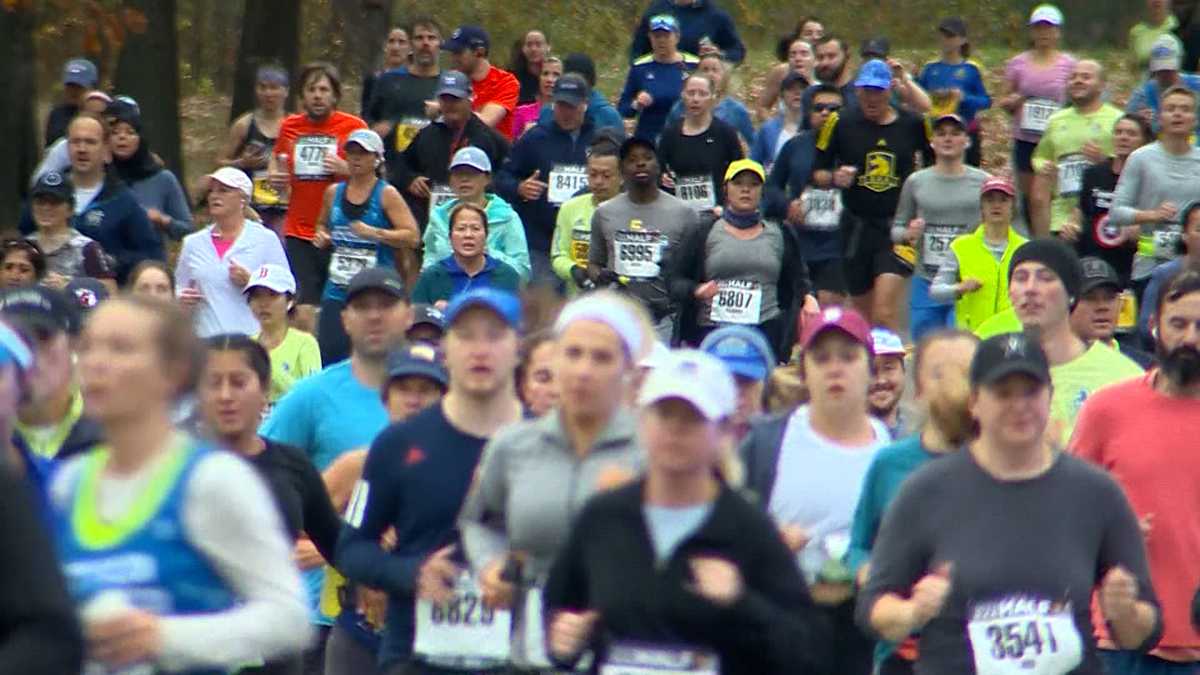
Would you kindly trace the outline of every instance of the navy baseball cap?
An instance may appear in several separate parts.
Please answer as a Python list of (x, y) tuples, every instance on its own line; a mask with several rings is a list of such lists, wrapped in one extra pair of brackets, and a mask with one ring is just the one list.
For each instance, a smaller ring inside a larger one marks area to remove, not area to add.
[(98, 83), (98, 71), (96, 67), (91, 61), (82, 58), (70, 59), (64, 66), (62, 77), (63, 84), (71, 84), (90, 89), (96, 87)]
[(657, 147), (653, 140), (641, 137), (635, 135), (630, 137), (623, 141), (619, 149), (619, 160), (623, 161), (634, 147), (639, 146), (645, 147), (653, 153), (657, 153)]
[(74, 188), (68, 176), (57, 171), (49, 171), (39, 176), (29, 195), (33, 198), (42, 197), (50, 197), (63, 202), (74, 202)]
[(390, 295), (399, 300), (407, 300), (407, 293), (403, 282), (395, 270), (384, 267), (372, 267), (361, 271), (351, 278), (346, 291), (346, 304), (351, 303), (355, 297), (367, 291), (376, 290)]
[(659, 14), (650, 18), (649, 23), (649, 31), (668, 31), (678, 33), (680, 32), (678, 21), (675, 16), (668, 14)]
[(436, 327), (440, 331), (444, 332), (445, 328), (445, 318), (443, 312), (432, 305), (423, 303), (413, 305), (413, 319), (410, 327), (415, 327), (419, 325), (426, 324)]
[(467, 310), (478, 307), (489, 309), (496, 314), (506, 323), (515, 330), (519, 331), (522, 321), (522, 308), (520, 299), (515, 295), (509, 292), (490, 288), (475, 288), (462, 293), (452, 299), (446, 309), (444, 319), (447, 326), (452, 326), (456, 319)]
[(562, 102), (574, 106), (579, 106), (587, 102), (590, 98), (590, 90), (582, 76), (572, 73), (561, 75), (553, 87), (552, 96), (552, 102)]
[(887, 63), (879, 59), (870, 59), (863, 64), (854, 82), (855, 88), (887, 89), (891, 87), (893, 77), (891, 70)]
[(439, 360), (437, 351), (433, 346), (422, 344), (416, 344), (403, 347), (390, 353), (387, 359), (387, 382), (400, 378), (415, 376), (424, 377), (437, 383), (444, 389), (448, 386), (448, 375), (446, 370)]
[(467, 76), (459, 71), (451, 70), (447, 71), (443, 71), (439, 78), (438, 86), (435, 92), (435, 96), (447, 95), (462, 99), (469, 98), (472, 93), (472, 88), (470, 80)]
[(487, 32), (481, 27), (472, 25), (463, 25), (455, 29), (449, 38), (442, 43), (441, 50), (453, 52), (458, 52), (469, 49), (490, 47), (490, 39)]
[(32, 329), (35, 333), (39, 329), (57, 333), (77, 334), (81, 326), (80, 315), (75, 303), (62, 292), (43, 286), (33, 286), (9, 289), (0, 293), (0, 316), (19, 327)]
[(1024, 333), (1004, 333), (989, 338), (980, 343), (970, 365), (969, 378), (971, 385), (976, 387), (990, 385), (1007, 376), (1016, 373), (1026, 374), (1043, 384), (1051, 383), (1051, 375), (1048, 360), (1041, 346)]
[(74, 302), (83, 319), (102, 302), (108, 299), (110, 294), (107, 287), (97, 279), (88, 277), (75, 277), (64, 287), (64, 292), (70, 301)]
[(765, 380), (775, 365), (775, 358), (773, 350), (760, 330), (747, 326), (724, 326), (708, 334), (701, 343), (699, 349), (720, 359), (733, 375), (757, 381)]

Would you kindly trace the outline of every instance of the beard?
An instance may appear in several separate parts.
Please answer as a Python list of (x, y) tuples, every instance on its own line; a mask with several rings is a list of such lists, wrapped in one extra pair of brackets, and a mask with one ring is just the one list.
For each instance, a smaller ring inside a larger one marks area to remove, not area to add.
[[(900, 396), (896, 396), (896, 387), (872, 387), (868, 394), (868, 407), (871, 414), (877, 417), (883, 418), (889, 416), (898, 406), (900, 402)], [(873, 398), (878, 394), (884, 394), (885, 392), (889, 397), (886, 403), (881, 405), (874, 402)]]
[(846, 60), (835, 66), (815, 66), (815, 73), (817, 78), (823, 82), (830, 83), (836, 82), (842, 75), (846, 67)]
[(1200, 382), (1200, 350), (1191, 346), (1183, 345), (1170, 350), (1165, 349), (1160, 341), (1156, 349), (1160, 364), (1160, 370), (1172, 385), (1177, 388), (1189, 387)]

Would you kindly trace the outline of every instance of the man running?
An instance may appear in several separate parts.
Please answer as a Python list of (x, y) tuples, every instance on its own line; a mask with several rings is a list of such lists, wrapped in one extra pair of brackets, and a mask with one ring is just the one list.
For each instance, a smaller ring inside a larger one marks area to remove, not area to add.
[(739, 64), (745, 59), (746, 49), (737, 31), (736, 25), (730, 15), (710, 0), (653, 0), (645, 12), (634, 34), (629, 57), (631, 62), (650, 51), (650, 19), (658, 15), (667, 14), (674, 16), (681, 29), (679, 49), (697, 56), (715, 53), (728, 62)]
[(474, 95), (472, 102), (473, 111), (484, 123), (500, 132), (508, 141), (512, 141), (512, 116), (518, 102), (520, 86), (519, 82), (513, 74), (491, 64), (489, 59), (490, 37), (484, 29), (477, 26), (465, 25), (457, 28), (441, 46), (442, 50), (450, 52), (455, 68), (470, 78)]
[(1083, 60), (1076, 63), (1069, 78), (1067, 89), (1070, 105), (1052, 115), (1034, 152), (1032, 161), (1035, 173), (1030, 201), (1031, 213), (1031, 230), (1034, 236), (1044, 236), (1052, 232), (1057, 234), (1070, 217), (1079, 200), (1084, 172), (1090, 165), (1104, 161), (1113, 155), (1112, 129), (1123, 114), (1120, 109), (1102, 99), (1107, 80), (1101, 65), (1095, 60)]
[(652, 141), (633, 136), (620, 146), (619, 159), (626, 191), (598, 207), (593, 217), (588, 256), (589, 276), (594, 284), (603, 286), (620, 285), (642, 302), (651, 314), (658, 339), (669, 345), (674, 338), (679, 304), (673, 298), (671, 280), (681, 242), (691, 238), (698, 227), (696, 213), (683, 201), (659, 189), (661, 169)]
[(835, 35), (827, 34), (817, 41), (814, 48), (816, 62), (815, 69), (816, 78), (819, 83), (810, 86), (803, 96), (803, 109), (812, 112), (813, 97), (818, 91), (817, 87), (832, 87), (841, 92), (844, 107), (847, 113), (857, 109), (858, 101), (855, 90), (855, 71), (851, 66), (849, 48), (845, 40)]
[(383, 137), (388, 154), (403, 152), (419, 130), (428, 125), (440, 112), (435, 94), (441, 69), (438, 61), (442, 42), (440, 23), (430, 17), (419, 17), (411, 21), (407, 30), (412, 46), (412, 60), (408, 65), (385, 72), (378, 77), (363, 115), (373, 129)]
[(1156, 132), (1160, 129), (1161, 98), (1163, 93), (1174, 87), (1182, 87), (1200, 93), (1200, 75), (1192, 72), (1182, 72), (1182, 47), (1175, 35), (1161, 35), (1153, 43), (1149, 60), (1148, 77), (1132, 91), (1126, 106), (1126, 112), (1138, 115), (1150, 123)]
[(914, 155), (926, 146), (925, 126), (922, 119), (893, 107), (890, 102), (894, 74), (886, 62), (873, 60), (864, 64), (854, 84), (860, 110), (829, 117), (817, 140), (818, 155), (813, 180), (820, 187), (835, 187), (843, 190), (845, 205), (841, 225), (847, 287), (857, 308), (875, 324), (898, 330), (900, 297), (904, 287), (904, 279), (912, 274), (912, 264), (893, 253), (891, 229), (903, 183), (914, 170)]
[(1115, 270), (1105, 260), (1094, 257), (1083, 257), (1081, 261), (1083, 276), (1081, 295), (1071, 312), (1070, 319), (1072, 328), (1079, 337), (1089, 344), (1099, 342), (1125, 355), (1144, 369), (1150, 369), (1154, 363), (1154, 356), (1116, 340), (1118, 321), (1123, 300), (1121, 281)]
[(588, 192), (574, 197), (562, 204), (556, 217), (556, 226), (551, 247), (551, 261), (555, 274), (566, 283), (568, 294), (573, 296), (581, 290), (592, 286), (587, 272), (593, 214), (598, 206), (619, 194), (622, 189), (619, 155), (620, 134), (614, 130), (596, 134), (587, 150), (586, 181)]
[(65, 137), (67, 125), (80, 112), (85, 93), (96, 88), (98, 84), (98, 72), (96, 66), (89, 60), (82, 58), (74, 58), (64, 64), (62, 74), (63, 93), (61, 101), (51, 108), (47, 118), (44, 137), (44, 144), (47, 148), (60, 138)]
[(587, 186), (587, 149), (595, 133), (595, 127), (585, 119), (591, 90), (580, 75), (571, 74), (560, 77), (554, 86), (552, 96), (553, 118), (551, 124), (539, 124), (521, 136), (496, 178), (496, 190), (514, 206), (524, 226), (532, 270), (532, 282), (536, 284), (552, 284), (556, 281), (550, 262), (552, 236), (560, 206)]
[(254, 181), (251, 205), (263, 220), (264, 225), (279, 233), (287, 207), (286, 194), (282, 194), (271, 185), (268, 172), (271, 155), (285, 115), (289, 89), (288, 73), (279, 65), (264, 65), (257, 70), (255, 87), (256, 107), (237, 118), (231, 126), (226, 144), (216, 159), (220, 166), (230, 166), (243, 170)]
[(310, 332), (315, 323), (316, 309), (328, 275), (329, 252), (315, 247), (313, 240), (325, 190), (331, 184), (347, 177), (350, 170), (344, 156), (344, 143), (352, 131), (366, 127), (366, 123), (358, 117), (336, 110), (341, 94), (341, 83), (336, 69), (329, 64), (313, 63), (301, 70), (300, 79), (303, 112), (289, 115), (281, 125), (269, 165), (271, 183), (277, 190), (290, 189), (290, 203), (284, 225), (285, 247), (291, 268), (297, 282), (297, 326)]
[[(372, 444), (363, 473), (350, 504), (338, 549), (338, 566), (353, 580), (388, 591), (390, 606), (379, 663), (385, 673), (401, 672), (408, 660), (425, 664), (418, 672), (475, 672), (489, 665), (502, 665), (503, 659), (489, 658), (489, 651), (497, 647), (507, 652), (509, 634), (502, 618), (478, 603), (479, 588), (465, 570), (454, 525), (485, 444), (501, 427), (520, 421), (522, 412), (513, 384), (513, 372), (517, 363), (521, 309), (519, 300), (509, 293), (477, 289), (460, 295), (447, 309), (446, 363), (450, 376), (449, 388), (442, 401), (400, 424), (388, 428)], [(387, 528), (395, 528), (397, 546), (389, 552), (378, 543)], [(438, 620), (445, 611), (463, 612), (462, 620)]]
[(1009, 294), (1017, 319), (1026, 331), (1034, 331), (1049, 361), (1053, 388), (1050, 425), (1047, 430), (1048, 438), (1055, 443), (1065, 443), (1074, 429), (1080, 408), (1092, 393), (1107, 385), (1142, 373), (1137, 364), (1117, 351), (1099, 342), (1088, 345), (1071, 329), (1070, 310), (1081, 296), (1083, 271), (1077, 255), (1069, 245), (1057, 240), (1045, 238), (1029, 241), (1016, 250), (1011, 259), (1009, 270)]
[(1156, 647), (1147, 654), (1122, 650), (1114, 644), (1110, 629), (1098, 622), (1100, 654), (1110, 672), (1194, 673), (1200, 666), (1200, 633), (1190, 619), (1191, 600), (1200, 580), (1200, 523), (1196, 506), (1200, 501), (1200, 464), (1194, 451), (1196, 422), (1200, 412), (1200, 274), (1190, 270), (1171, 279), (1158, 296), (1154, 316), (1156, 351), (1162, 365), (1140, 377), (1130, 379), (1098, 392), (1085, 403), (1070, 445), (1072, 451), (1109, 471), (1121, 485), (1140, 522), (1145, 539), (1153, 586), (1161, 605), (1163, 634)]
[(868, 393), (868, 406), (872, 415), (885, 424), (892, 440), (897, 440), (911, 432), (910, 423), (905, 417), (901, 404), (906, 386), (906, 375), (905, 360), (907, 352), (899, 336), (886, 328), (874, 328), (871, 332), (873, 348), (873, 380)]

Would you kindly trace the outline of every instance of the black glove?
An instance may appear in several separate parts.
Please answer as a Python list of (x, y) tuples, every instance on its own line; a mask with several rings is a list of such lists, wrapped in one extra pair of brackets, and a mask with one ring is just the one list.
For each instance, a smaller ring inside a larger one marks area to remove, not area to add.
[(602, 269), (597, 276), (596, 283), (597, 286), (611, 286), (620, 284), (620, 277), (614, 271), (607, 269)]
[(582, 288), (590, 285), (591, 281), (587, 273), (586, 268), (577, 265), (570, 268), (570, 275), (577, 287)]

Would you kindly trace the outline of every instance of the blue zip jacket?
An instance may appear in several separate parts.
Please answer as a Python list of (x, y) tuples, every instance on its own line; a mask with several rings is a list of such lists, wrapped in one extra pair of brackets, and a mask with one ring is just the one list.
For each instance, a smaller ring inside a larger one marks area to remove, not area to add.
[[(592, 88), (585, 120), (592, 125), (595, 130), (610, 128), (618, 130), (624, 136), (624, 126), (623, 119), (617, 110), (600, 92)], [(544, 125), (553, 124), (553, 113), (552, 106), (546, 105), (541, 108), (537, 122)]]
[(540, 171), (540, 180), (547, 183), (555, 164), (586, 166), (587, 159), (586, 152), (596, 129), (585, 119), (584, 125), (573, 135), (559, 127), (553, 120), (548, 125), (540, 123), (521, 136), (513, 146), (511, 152), (494, 178), (496, 192), (514, 206), (524, 225), (529, 251), (549, 255), (559, 206), (548, 201), (550, 190), (545, 190), (539, 199), (531, 201), (523, 199), (518, 193), (518, 186), (536, 171)]
[[(817, 131), (805, 129), (785, 143), (775, 160), (764, 187), (763, 206), (764, 217), (784, 223), (790, 202), (799, 197), (810, 183), (817, 154), (816, 145)], [(816, 231), (800, 228), (796, 232), (805, 260), (816, 262), (839, 258), (842, 254), (838, 233)]]
[[(699, 58), (689, 53), (681, 53), (682, 61), (674, 63), (658, 63), (650, 53), (637, 59), (630, 69), (618, 105), (618, 110), (624, 118), (638, 118), (635, 136), (656, 141), (666, 124), (669, 112), (681, 95), (683, 80), (698, 64)], [(646, 91), (653, 100), (650, 106), (641, 111), (635, 110), (632, 103), (640, 91)]]
[[(82, 212), (72, 218), (71, 225), (81, 233), (97, 241), (106, 253), (114, 259), (118, 283), (123, 284), (131, 269), (145, 259), (166, 260), (162, 239), (148, 220), (145, 211), (125, 184), (111, 174), (106, 177), (101, 190)], [(29, 235), (36, 231), (28, 202), (22, 212), (19, 228), (22, 234)]]
[[(751, 116), (745, 105), (733, 98), (728, 96), (721, 99), (714, 108), (713, 113), (714, 117), (723, 121), (736, 129), (747, 144), (751, 143), (755, 137), (753, 124)], [(667, 122), (668, 125), (682, 119), (684, 112), (682, 100), (677, 100), (670, 111)]]
[[(764, 167), (769, 173), (777, 157), (776, 150), (778, 139), (783, 130), (784, 122), (784, 115), (777, 115), (765, 121), (754, 138), (751, 146), (750, 157)], [(802, 128), (798, 133), (803, 133)]]
[(729, 14), (708, 0), (694, 0), (689, 6), (679, 6), (672, 0), (654, 0), (643, 15), (635, 34), (629, 53), (631, 62), (650, 51), (649, 22), (654, 15), (669, 14), (675, 17), (680, 27), (680, 38), (678, 49), (698, 55), (701, 39), (707, 37), (720, 49), (725, 60), (740, 64), (745, 58), (746, 49)]
[(441, 260), (423, 271), (417, 281), (412, 292), (412, 302), (431, 305), (442, 300), (448, 301), (468, 290), (479, 288), (492, 288), (517, 293), (520, 289), (520, 277), (512, 267), (486, 254), (484, 268), (474, 276), (470, 276), (460, 265), (452, 255)]
[[(1152, 76), (1137, 87), (1132, 92), (1125, 109), (1126, 113), (1137, 113), (1144, 108), (1149, 108), (1153, 114), (1152, 126), (1155, 133), (1159, 133), (1160, 127), (1159, 119), (1161, 91), (1157, 81)], [(1181, 72), (1179, 76), (1180, 80), (1174, 85), (1184, 87), (1194, 92), (1200, 93), (1200, 74)], [(1200, 132), (1200, 118), (1197, 119), (1197, 132)]]
[[(991, 105), (991, 99), (985, 88), (979, 65), (973, 61), (965, 61), (960, 64), (948, 64), (938, 61), (930, 61), (922, 69), (916, 81), (932, 96), (935, 91), (943, 89), (956, 89), (963, 92), (956, 111), (969, 125), (973, 122), (978, 112), (988, 109)], [(935, 101), (934, 108), (938, 108)]]

